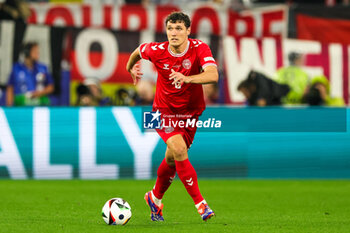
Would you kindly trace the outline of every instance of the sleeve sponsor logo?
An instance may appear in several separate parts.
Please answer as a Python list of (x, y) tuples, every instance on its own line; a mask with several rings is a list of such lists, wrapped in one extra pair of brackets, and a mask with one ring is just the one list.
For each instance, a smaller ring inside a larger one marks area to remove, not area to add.
[(143, 53), (145, 50), (147, 46), (147, 44), (144, 44), (141, 51)]
[(210, 61), (214, 61), (215, 63), (215, 59), (212, 57), (205, 57), (204, 60), (206, 62)]

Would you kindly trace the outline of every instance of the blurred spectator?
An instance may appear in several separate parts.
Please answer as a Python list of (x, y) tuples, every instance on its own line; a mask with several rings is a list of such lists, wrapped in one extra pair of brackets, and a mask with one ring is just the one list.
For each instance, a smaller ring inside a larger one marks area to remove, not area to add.
[[(251, 3), (249, 2), (247, 3), (246, 1), (242, 0), (222, 0), (221, 3), (221, 5), (232, 8), (234, 10), (238, 12), (248, 9), (250, 6), (251, 8)], [(221, 1), (216, 1), (216, 3), (220, 2)]]
[(152, 105), (154, 98), (154, 85), (151, 81), (146, 79), (145, 80), (141, 79), (143, 80), (139, 80), (136, 86), (136, 90), (137, 96), (136, 101), (136, 105)]
[(248, 75), (247, 79), (240, 83), (237, 89), (243, 93), (246, 98), (249, 105), (256, 106), (260, 106), (281, 105), (281, 98), (287, 95), (290, 89), (287, 85), (283, 84), (279, 84), (276, 82), (268, 78), (264, 75), (255, 71), (251, 71)]
[(77, 86), (76, 91), (78, 97), (77, 99), (76, 106), (94, 106), (95, 104), (94, 105), (93, 95), (92, 95), (90, 90), (86, 85), (82, 84), (81, 84)]
[(136, 98), (136, 93), (133, 89), (129, 89), (121, 88), (120, 89), (116, 91), (116, 105), (125, 106), (134, 106), (136, 102), (135, 100)]
[(88, 87), (93, 99), (94, 105), (98, 106), (102, 106), (111, 105), (111, 99), (107, 97), (104, 96), (103, 93), (100, 82), (101, 81), (97, 78), (87, 78), (84, 82), (84, 84)]
[(100, 81), (96, 78), (87, 78), (84, 82), (84, 83), (79, 84), (76, 89), (77, 96), (77, 100), (76, 105), (79, 106), (102, 106), (111, 105), (112, 103), (111, 99), (107, 97), (103, 96), (103, 94), (102, 89), (100, 85)]
[(312, 106), (318, 106), (322, 105), (326, 106), (341, 107), (345, 105), (343, 98), (335, 97), (330, 97), (329, 93), (330, 89), (330, 87), (329, 82), (325, 76), (317, 76), (312, 79), (310, 87), (308, 88), (304, 97), (304, 101), (308, 104)]
[(276, 74), (276, 81), (281, 84), (286, 84), (290, 87), (290, 91), (286, 97), (281, 100), (285, 104), (298, 104), (302, 103), (302, 98), (309, 83), (309, 79), (307, 74), (301, 67), (304, 63), (304, 58), (302, 54), (293, 52), (288, 55), (288, 59), (290, 64), (288, 67), (284, 67), (279, 69)]
[(204, 99), (206, 103), (206, 105), (216, 104), (218, 103), (219, 95), (218, 91), (218, 86), (215, 82), (215, 84), (207, 84), (203, 85)]
[(18, 21), (25, 22), (26, 20), (30, 15), (30, 10), (26, 2), (22, 0), (0, 0), (0, 20), (14, 20)]
[(39, 58), (39, 45), (35, 42), (29, 42), (24, 45), (22, 52), (24, 56), (24, 62), (18, 62), (14, 64), (10, 75), (6, 93), (7, 95), (6, 101), (8, 106), (17, 105), (15, 106), (34, 105), (49, 105), (50, 101), (48, 97), (54, 90), (53, 80), (51, 75), (49, 74), (47, 66), (43, 64), (38, 62)]

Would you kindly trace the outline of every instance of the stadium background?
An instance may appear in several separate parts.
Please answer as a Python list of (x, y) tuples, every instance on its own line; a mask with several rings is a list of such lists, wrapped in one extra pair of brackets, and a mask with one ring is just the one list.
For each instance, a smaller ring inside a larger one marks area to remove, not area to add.
[[(251, 128), (247, 131), (243, 128), (213, 132), (199, 132), (189, 152), (194, 165), (201, 177), (296, 178), (350, 178), (349, 110), (345, 108), (328, 119), (326, 114), (332, 114), (332, 109), (322, 108), (320, 115), (312, 115), (303, 107), (295, 107), (303, 119), (297, 122), (285, 115), (289, 108), (265, 109), (257, 115), (253, 108), (244, 107), (244, 98), (237, 90), (238, 83), (245, 78), (248, 70), (252, 68), (271, 76), (281, 67), (287, 65), (287, 54), (294, 50), (306, 55), (305, 70), (312, 76), (323, 74), (329, 78), (332, 96), (342, 97), (349, 104), (349, 58), (350, 52), (348, 7), (328, 0), (319, 5), (291, 4), (255, 4), (253, 8), (237, 10), (230, 5), (198, 1), (168, 5), (160, 4), (126, 4), (110, 1), (57, 1), (52, 3), (29, 3), (31, 15), (26, 22), (1, 20), (0, 25), (0, 84), (6, 85), (11, 66), (20, 57), (20, 46), (25, 41), (38, 41), (41, 49), (41, 61), (49, 65), (55, 81), (55, 93), (52, 98), (52, 107), (0, 108), (0, 178), (33, 179), (106, 179), (127, 178), (146, 179), (153, 178), (157, 167), (163, 156), (165, 145), (156, 134), (145, 134), (142, 130), (142, 107), (66, 107), (75, 103), (75, 89), (78, 83), (89, 77), (98, 78), (105, 93), (115, 95), (117, 88), (132, 88), (130, 75), (124, 69), (131, 51), (141, 43), (165, 40), (164, 29), (164, 16), (175, 10), (181, 10), (190, 15), (192, 22), (192, 36), (201, 39), (209, 44), (218, 63), (220, 72), (219, 91), (219, 104), (208, 108), (208, 114), (212, 113), (226, 119), (232, 119), (231, 124), (250, 125), (248, 119), (254, 114), (254, 121), (264, 124), (263, 118), (276, 117), (276, 124), (262, 129)], [(141, 62), (146, 78), (155, 79), (155, 71), (149, 62)], [(310, 117), (325, 119), (315, 124), (313, 129), (307, 128)], [(4, 89), (0, 94), (4, 105)], [(323, 25), (319, 29), (314, 25)], [(241, 113), (241, 118), (234, 117)]]

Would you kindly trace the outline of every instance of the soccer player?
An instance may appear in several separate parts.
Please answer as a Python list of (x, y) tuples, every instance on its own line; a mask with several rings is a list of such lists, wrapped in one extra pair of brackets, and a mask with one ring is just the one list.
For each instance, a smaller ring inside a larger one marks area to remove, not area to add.
[[(162, 120), (169, 116), (172, 121), (184, 119), (193, 119), (197, 120), (205, 108), (202, 84), (215, 83), (218, 81), (218, 73), (216, 63), (207, 44), (199, 40), (189, 38), (191, 21), (186, 14), (179, 12), (175, 12), (168, 15), (165, 22), (168, 41), (159, 43), (155, 42), (141, 44), (131, 55), (127, 64), (126, 68), (131, 75), (135, 85), (142, 76), (139, 65), (135, 64), (141, 59), (146, 59), (151, 61), (156, 67), (158, 74), (155, 97), (153, 105), (153, 111), (159, 111), (162, 115)], [(201, 217), (205, 221), (215, 215), (202, 196), (199, 189), (195, 170), (189, 161), (187, 152), (194, 138), (196, 127), (166, 127), (156, 130), (167, 145), (165, 154), (165, 158), (160, 165), (157, 172), (157, 179), (153, 190), (145, 194), (145, 199), (151, 210), (151, 221), (164, 221), (162, 213), (163, 205), (161, 202), (163, 196), (177, 173), (192, 199)]]

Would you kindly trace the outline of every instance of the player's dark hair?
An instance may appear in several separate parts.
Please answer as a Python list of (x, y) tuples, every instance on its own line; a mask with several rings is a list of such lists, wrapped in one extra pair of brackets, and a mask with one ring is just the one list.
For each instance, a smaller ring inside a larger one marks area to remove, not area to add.
[(32, 49), (33, 48), (39, 45), (38, 44), (37, 42), (28, 42), (24, 44), (22, 50), (23, 53), (26, 58), (29, 58), (30, 57), (30, 53)]
[(191, 21), (188, 15), (185, 14), (181, 12), (174, 12), (167, 16), (165, 23), (167, 25), (168, 22), (174, 23), (179, 22), (183, 22), (186, 28), (189, 28), (191, 25)]

